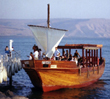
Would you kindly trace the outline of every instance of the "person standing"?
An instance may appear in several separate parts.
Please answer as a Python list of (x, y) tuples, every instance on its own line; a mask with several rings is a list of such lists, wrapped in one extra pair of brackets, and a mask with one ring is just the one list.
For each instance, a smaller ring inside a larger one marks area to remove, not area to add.
[(5, 52), (9, 57), (10, 55), (10, 51), (8, 47), (9, 46), (6, 46), (5, 51)]
[(34, 53), (33, 53), (35, 60), (38, 60), (38, 47), (36, 46), (34, 46), (33, 51), (34, 49)]
[(74, 55), (78, 60), (78, 55), (80, 58), (80, 55), (77, 51), (77, 49), (74, 54)]
[(57, 48), (56, 46), (55, 49), (55, 53), (54, 54), (55, 60), (59, 60), (60, 53), (58, 49)]

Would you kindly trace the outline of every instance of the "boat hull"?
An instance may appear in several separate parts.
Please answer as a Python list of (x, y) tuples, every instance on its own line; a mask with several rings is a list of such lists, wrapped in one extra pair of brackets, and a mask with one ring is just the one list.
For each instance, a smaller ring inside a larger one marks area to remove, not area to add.
[(63, 88), (78, 88), (85, 87), (92, 84), (98, 80), (102, 75), (104, 71), (105, 66), (103, 61), (103, 63), (99, 66), (94, 67), (80, 68), (55, 68), (57, 69), (53, 68), (24, 68), (27, 73), (29, 76), (34, 86), (38, 89), (43, 90), (41, 91), (46, 92), (56, 90)]

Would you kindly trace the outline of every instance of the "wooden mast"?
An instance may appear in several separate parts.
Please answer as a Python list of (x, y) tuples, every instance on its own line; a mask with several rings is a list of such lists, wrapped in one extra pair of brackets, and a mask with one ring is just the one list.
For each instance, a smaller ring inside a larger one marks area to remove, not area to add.
[(48, 9), (47, 7), (48, 11), (47, 22), (47, 26), (49, 29), (50, 25), (49, 27), (50, 23), (50, 5), (48, 3)]

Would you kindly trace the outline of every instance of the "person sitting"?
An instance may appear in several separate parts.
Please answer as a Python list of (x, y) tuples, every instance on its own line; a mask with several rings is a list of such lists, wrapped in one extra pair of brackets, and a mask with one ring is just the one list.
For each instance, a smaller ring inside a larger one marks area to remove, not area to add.
[(26, 56), (29, 57), (29, 60), (34, 60), (34, 57), (32, 52), (30, 52), (30, 56)]
[(65, 51), (63, 51), (63, 55), (62, 55), (65, 59), (66, 56)]
[(78, 61), (76, 57), (77, 56), (73, 56), (71, 60), (69, 61), (75, 61), (77, 66), (78, 62)]
[(61, 58), (61, 61), (64, 61), (65, 59), (65, 57), (63, 55)]
[(57, 48), (56, 46), (55, 49), (55, 53), (54, 54), (55, 60), (59, 60), (60, 53), (58, 49)]
[(72, 54), (70, 54), (68, 61), (72, 60)]

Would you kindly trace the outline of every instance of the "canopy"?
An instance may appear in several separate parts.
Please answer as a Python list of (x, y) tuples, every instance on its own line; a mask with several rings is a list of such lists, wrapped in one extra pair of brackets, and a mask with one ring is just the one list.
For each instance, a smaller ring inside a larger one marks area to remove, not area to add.
[(32, 31), (37, 44), (40, 49), (41, 47), (42, 52), (46, 53), (46, 57), (47, 57), (51, 58), (53, 54), (55, 51), (55, 46), (56, 48), (64, 36), (66, 31), (67, 31), (67, 30), (52, 28), (48, 28), (43, 26), (29, 25), (28, 25)]

